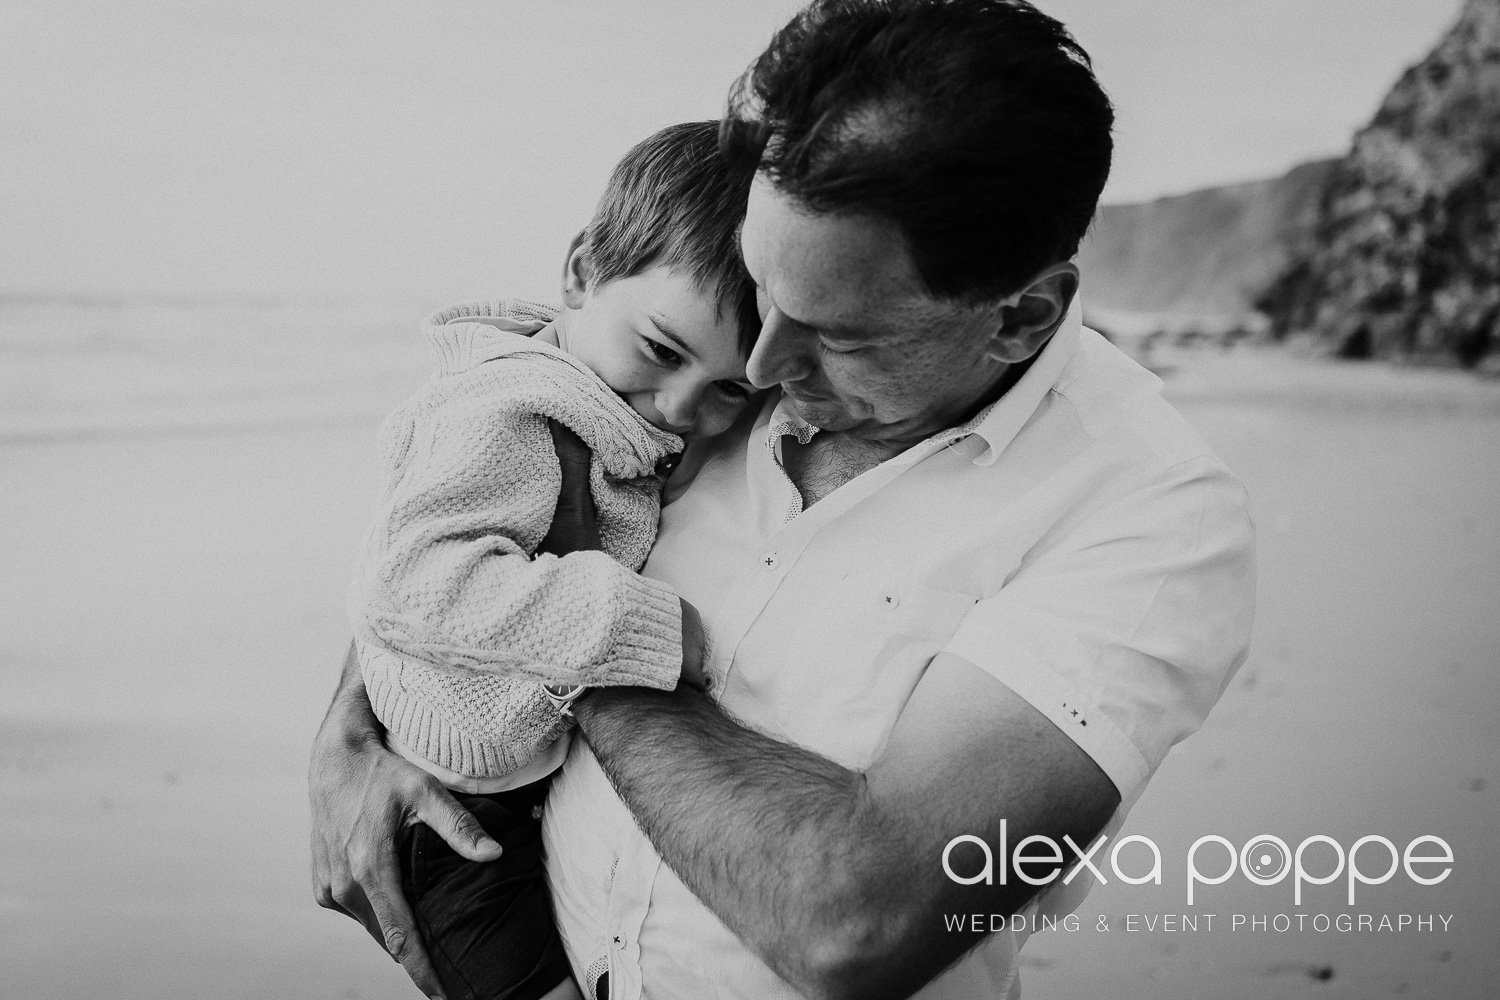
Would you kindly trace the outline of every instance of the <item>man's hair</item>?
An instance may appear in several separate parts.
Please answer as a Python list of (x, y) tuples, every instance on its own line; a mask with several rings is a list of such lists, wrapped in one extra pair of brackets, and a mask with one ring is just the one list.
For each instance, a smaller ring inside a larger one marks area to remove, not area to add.
[(740, 353), (749, 354), (760, 330), (754, 285), (742, 264), (737, 237), (755, 167), (731, 164), (718, 149), (719, 121), (673, 124), (632, 147), (615, 167), (586, 232), (584, 246), (591, 269), (589, 279), (597, 284), (632, 276), (658, 264), (688, 275), (715, 296), (719, 315), (738, 321)]
[(1089, 57), (1060, 23), (1020, 0), (816, 0), (781, 30), (734, 87), (720, 142), (731, 161), (755, 164), (779, 190), (813, 212), (868, 214), (895, 222), (931, 295), (969, 305), (987, 303), (1014, 293), (1046, 266), (1072, 258), (1090, 223), (1111, 164), (1113, 109), (1092, 73)]

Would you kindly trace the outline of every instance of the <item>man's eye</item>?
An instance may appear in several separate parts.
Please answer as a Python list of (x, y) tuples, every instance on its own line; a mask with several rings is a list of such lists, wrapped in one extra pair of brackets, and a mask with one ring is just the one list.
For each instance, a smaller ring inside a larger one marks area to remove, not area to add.
[(848, 342), (835, 341), (831, 342), (825, 338), (819, 336), (818, 341), (819, 349), (827, 353), (840, 354), (850, 354), (860, 349), (861, 345)]
[(648, 349), (658, 361), (664, 364), (671, 365), (679, 364), (682, 359), (678, 353), (654, 340), (645, 338)]

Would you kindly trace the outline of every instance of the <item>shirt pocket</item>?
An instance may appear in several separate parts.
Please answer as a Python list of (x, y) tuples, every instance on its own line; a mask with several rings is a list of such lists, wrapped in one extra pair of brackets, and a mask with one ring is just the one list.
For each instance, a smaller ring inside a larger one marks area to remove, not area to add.
[(978, 598), (963, 592), (931, 587), (899, 576), (851, 572), (806, 606), (804, 622), (791, 641), (777, 678), (775, 702), (781, 727), (788, 736), (848, 766), (863, 767), (877, 754), (927, 665), (953, 635)]
[[(976, 599), (969, 594), (926, 586), (893, 575), (848, 573), (831, 592), (828, 603), (823, 607), (823, 634), (841, 634), (841, 641), (851, 653), (857, 650), (866, 654), (874, 667), (902, 654), (914, 655), (929, 646), (928, 658), (952, 635)], [(859, 670), (858, 663), (849, 663), (849, 668)]]

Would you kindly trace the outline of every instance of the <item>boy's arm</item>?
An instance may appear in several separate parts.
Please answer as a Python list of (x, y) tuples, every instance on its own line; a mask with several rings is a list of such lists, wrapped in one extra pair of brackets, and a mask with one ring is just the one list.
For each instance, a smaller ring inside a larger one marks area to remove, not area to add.
[(402, 479), (383, 508), (357, 574), (354, 607), (355, 627), (364, 638), (406, 655), (452, 667), (519, 675), (550, 683), (598, 686), (629, 684), (667, 690), (677, 685), (683, 663), (681, 601), (668, 585), (637, 575), (602, 552), (528, 555), (549, 530), (560, 492), (559, 463), (545, 417), (505, 409), (490, 392), (439, 401), (417, 421)]

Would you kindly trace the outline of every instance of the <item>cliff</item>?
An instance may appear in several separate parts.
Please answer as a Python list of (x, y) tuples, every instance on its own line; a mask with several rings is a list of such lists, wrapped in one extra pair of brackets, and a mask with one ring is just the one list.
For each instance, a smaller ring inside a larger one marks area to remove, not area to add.
[(1277, 334), (1310, 333), (1344, 356), (1396, 358), (1477, 364), (1488, 355), (1500, 354), (1500, 0), (1468, 0), (1456, 23), (1427, 57), (1404, 73), (1328, 179), (1311, 236), (1296, 247), (1287, 266), (1257, 299)]
[(1303, 164), (1279, 179), (1209, 189), (1141, 204), (1103, 206), (1080, 255), (1087, 318), (1102, 330), (1128, 337), (1192, 332), (1219, 338), (1248, 333), (1307, 337), (1342, 356), (1392, 358), (1500, 367), (1500, 0), (1467, 0), (1457, 21), (1427, 57), (1404, 72), (1342, 159)]
[(1291, 262), (1292, 248), (1308, 239), (1317, 221), (1320, 197), (1336, 160), (1302, 164), (1280, 178), (1206, 189), (1144, 203), (1103, 205), (1077, 259), (1085, 278), (1085, 307), (1091, 324), (1124, 336), (1193, 332), (1216, 336), (1264, 329), (1267, 321), (1255, 312), (1255, 300)]

